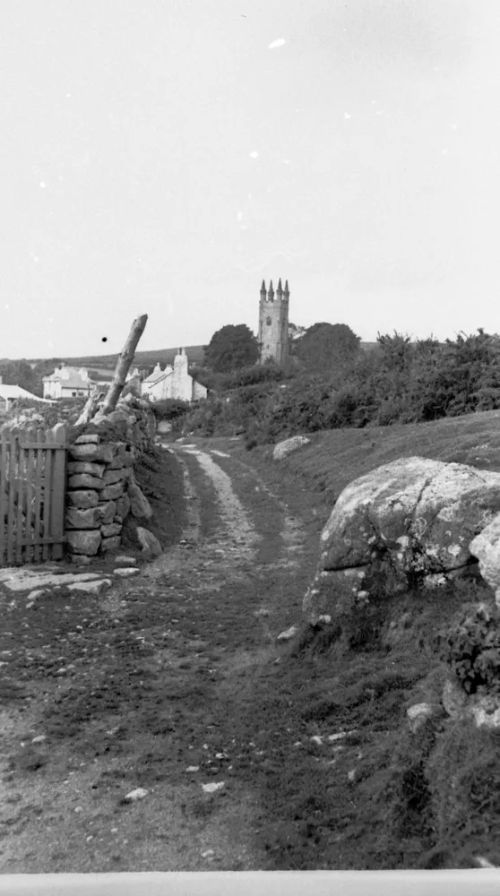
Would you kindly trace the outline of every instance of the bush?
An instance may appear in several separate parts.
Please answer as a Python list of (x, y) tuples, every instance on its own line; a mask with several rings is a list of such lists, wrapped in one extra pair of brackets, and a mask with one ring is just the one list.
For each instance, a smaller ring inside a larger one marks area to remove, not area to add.
[(151, 408), (155, 416), (159, 420), (173, 420), (183, 416), (189, 411), (190, 407), (189, 403), (178, 399), (167, 399), (151, 403)]
[(483, 603), (469, 605), (452, 621), (445, 632), (438, 635), (437, 642), (441, 656), (451, 667), (456, 677), (466, 693), (472, 694), (483, 688), (489, 693), (500, 694), (500, 614), (497, 608)]
[(334, 367), (328, 372), (310, 372), (293, 359), (284, 369), (271, 362), (263, 365), (252, 364), (224, 373), (199, 370), (199, 379), (212, 390), (212, 403), (208, 402), (205, 410), (187, 414), (185, 422), (187, 428), (209, 434), (231, 434), (244, 431), (247, 446), (275, 442), (294, 434), (312, 432), (320, 429), (428, 421), (441, 417), (500, 407), (500, 338), (479, 330), (477, 334), (460, 336), (443, 344), (431, 338), (412, 343), (409, 337), (400, 333), (379, 334), (376, 346), (370, 350), (347, 355), (340, 370)]

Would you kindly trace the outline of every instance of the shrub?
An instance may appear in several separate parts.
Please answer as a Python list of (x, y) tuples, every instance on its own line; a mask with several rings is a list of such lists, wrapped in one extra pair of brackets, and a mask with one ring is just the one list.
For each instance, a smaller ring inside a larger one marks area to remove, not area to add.
[(472, 694), (482, 688), (491, 693), (500, 693), (500, 614), (497, 608), (483, 603), (469, 605), (452, 621), (446, 631), (437, 636), (437, 643), (442, 657), (451, 667), (456, 677), (467, 694)]

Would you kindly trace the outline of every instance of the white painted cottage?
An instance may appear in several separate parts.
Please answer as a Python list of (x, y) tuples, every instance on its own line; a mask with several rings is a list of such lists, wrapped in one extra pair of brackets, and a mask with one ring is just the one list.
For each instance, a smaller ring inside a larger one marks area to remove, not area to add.
[(184, 349), (180, 349), (179, 353), (175, 356), (173, 365), (166, 365), (163, 371), (159, 363), (157, 363), (152, 373), (142, 382), (141, 393), (143, 397), (147, 397), (152, 401), (159, 401), (167, 399), (176, 399), (189, 402), (207, 398), (207, 389), (196, 381), (188, 372), (188, 358)]
[(88, 396), (96, 384), (90, 378), (86, 368), (75, 368), (62, 364), (50, 375), (43, 377), (43, 397), (55, 399), (68, 398), (79, 396)]

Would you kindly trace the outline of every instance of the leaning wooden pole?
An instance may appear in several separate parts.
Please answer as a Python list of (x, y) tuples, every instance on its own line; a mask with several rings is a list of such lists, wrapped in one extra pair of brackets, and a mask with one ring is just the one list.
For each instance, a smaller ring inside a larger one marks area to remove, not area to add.
[(116, 406), (119, 397), (125, 384), (127, 375), (133, 359), (138, 342), (145, 328), (148, 317), (146, 314), (137, 318), (133, 323), (128, 337), (124, 347), (118, 359), (113, 380), (110, 386), (99, 414), (105, 415), (110, 413)]

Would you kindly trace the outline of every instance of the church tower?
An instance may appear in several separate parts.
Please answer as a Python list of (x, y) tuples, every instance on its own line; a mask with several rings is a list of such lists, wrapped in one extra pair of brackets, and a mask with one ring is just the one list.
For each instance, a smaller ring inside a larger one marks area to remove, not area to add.
[(264, 280), (260, 291), (258, 340), (260, 347), (260, 363), (264, 363), (268, 359), (274, 359), (278, 365), (285, 363), (289, 354), (289, 338), (288, 334), (289, 312), (289, 294), (288, 281), (285, 282), (285, 286), (283, 290), (280, 277), (275, 294), (271, 280), (267, 292)]

